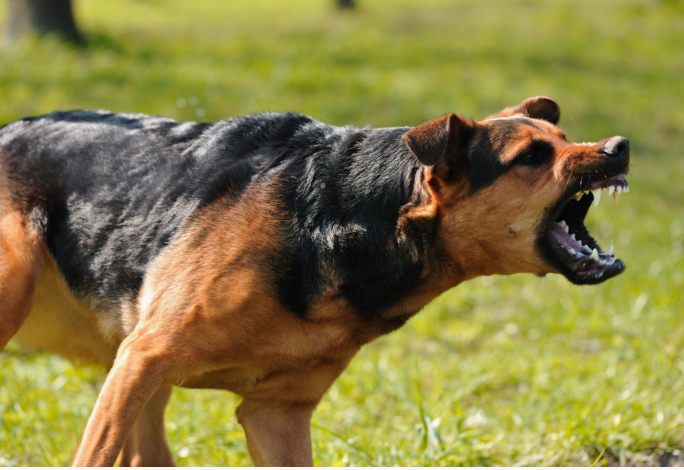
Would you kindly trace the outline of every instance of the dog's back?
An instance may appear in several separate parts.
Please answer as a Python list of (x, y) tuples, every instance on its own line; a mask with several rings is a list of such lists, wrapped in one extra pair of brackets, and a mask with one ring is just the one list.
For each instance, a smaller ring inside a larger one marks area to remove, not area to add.
[(71, 290), (78, 295), (114, 300), (139, 289), (149, 263), (168, 245), (194, 211), (229, 193), (238, 194), (251, 184), (255, 174), (273, 158), (272, 148), (283, 144), (304, 123), (314, 121), (302, 115), (276, 113), (240, 118), (215, 124), (177, 122), (163, 118), (70, 110), (12, 123), (0, 131), (0, 163), (4, 172), (5, 196), (27, 213), (43, 232), (46, 244)]

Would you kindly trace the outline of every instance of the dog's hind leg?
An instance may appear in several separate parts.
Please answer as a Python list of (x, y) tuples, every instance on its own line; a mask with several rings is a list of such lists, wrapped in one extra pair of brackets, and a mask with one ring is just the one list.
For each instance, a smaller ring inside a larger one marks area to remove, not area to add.
[(119, 466), (149, 467), (154, 466), (173, 466), (174, 462), (166, 441), (163, 420), (164, 410), (169, 400), (172, 390), (172, 386), (165, 386), (158, 390), (149, 401), (138, 418), (128, 437), (117, 462)]
[(30, 223), (24, 215), (17, 211), (0, 209), (0, 351), (4, 348), (9, 340), (15, 335), (29, 314), (33, 303), (36, 285), (42, 264), (42, 254), (40, 237), (32, 227)]

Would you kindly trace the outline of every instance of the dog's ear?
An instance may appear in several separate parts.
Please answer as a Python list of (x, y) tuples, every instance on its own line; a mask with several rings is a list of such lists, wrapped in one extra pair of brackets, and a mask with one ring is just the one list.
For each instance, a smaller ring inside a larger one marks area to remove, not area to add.
[(560, 116), (560, 107), (555, 101), (550, 98), (543, 96), (536, 96), (538, 97), (529, 98), (516, 106), (507, 108), (495, 115), (489, 116), (488, 119), (503, 117), (509, 117), (517, 115), (521, 115), (536, 119), (544, 120), (555, 125), (558, 124)]
[(458, 145), (464, 133), (464, 129), (470, 126), (470, 123), (464, 120), (454, 113), (452, 113), (434, 120), (424, 123), (414, 128), (407, 132), (402, 136), (402, 140), (419, 161), (425, 165), (432, 166), (437, 164), (442, 158), (450, 146)]

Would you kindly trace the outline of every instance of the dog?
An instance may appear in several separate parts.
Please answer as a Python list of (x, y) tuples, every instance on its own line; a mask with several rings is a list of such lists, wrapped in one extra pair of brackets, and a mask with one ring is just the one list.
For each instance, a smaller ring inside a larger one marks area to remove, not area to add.
[(109, 371), (73, 460), (75, 466), (174, 464), (164, 436), (163, 413), (173, 386), (230, 390), (243, 398), (236, 414), (245, 431), (250, 455), (257, 466), (311, 466), (310, 417), (319, 400), (363, 345), (398, 328), (442, 292), (476, 276), (521, 273), (559, 273), (575, 284), (596, 284), (618, 275), (626, 268), (610, 249), (603, 251), (584, 226), (585, 215), (606, 188), (615, 199), (628, 190), (629, 140), (618, 135), (595, 143), (571, 144), (558, 126), (560, 107), (551, 98), (534, 97), (478, 122), (451, 113), (415, 127), (373, 128), (334, 127), (297, 113), (262, 113), (213, 123), (177, 122), (166, 118), (74, 110), (19, 120), (0, 129), (0, 350), (13, 338), (26, 346), (104, 365)]

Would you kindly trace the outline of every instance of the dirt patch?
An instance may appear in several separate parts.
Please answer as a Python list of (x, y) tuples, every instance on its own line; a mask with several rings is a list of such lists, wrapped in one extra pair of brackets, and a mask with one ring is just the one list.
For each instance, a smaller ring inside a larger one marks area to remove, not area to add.
[(625, 459), (621, 462), (619, 458), (611, 455), (604, 458), (598, 466), (613, 467), (684, 467), (684, 450), (677, 450), (659, 453), (655, 452), (650, 454), (646, 453), (641, 453), (637, 456)]

